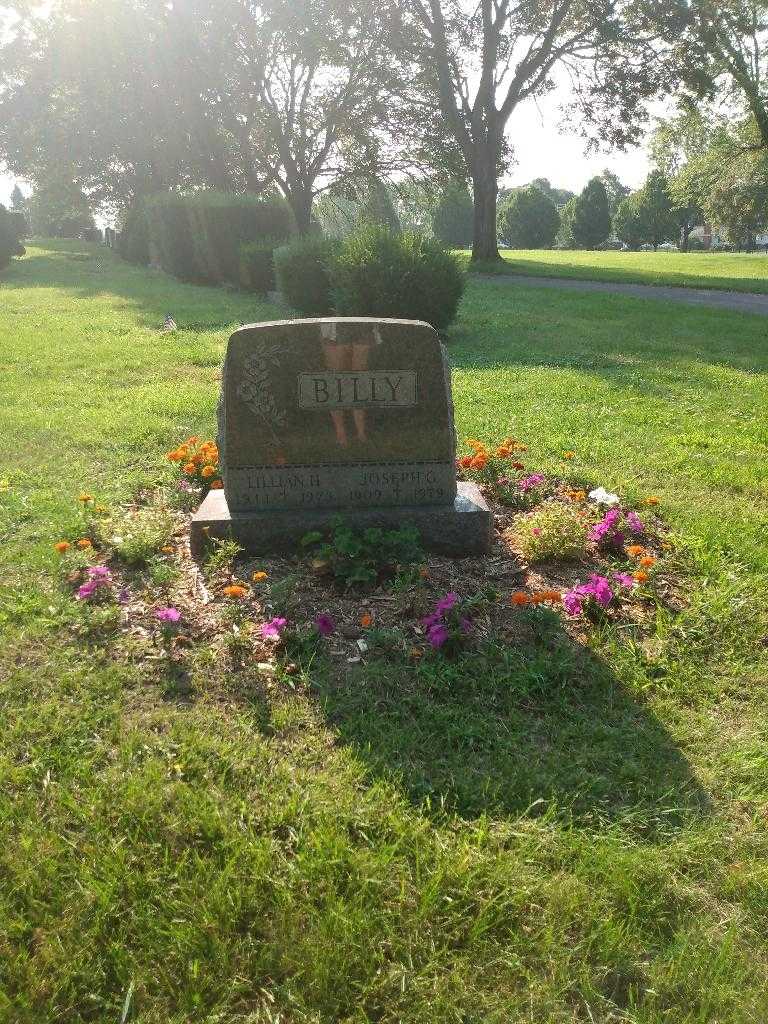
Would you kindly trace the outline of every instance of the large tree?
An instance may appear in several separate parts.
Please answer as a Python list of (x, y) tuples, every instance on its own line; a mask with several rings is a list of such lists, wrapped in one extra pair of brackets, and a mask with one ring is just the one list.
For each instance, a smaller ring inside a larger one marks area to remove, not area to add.
[(203, 93), (221, 135), (229, 141), (232, 161), (242, 187), (254, 191), (268, 184), (277, 186), (290, 204), (299, 233), (310, 229), (312, 205), (316, 197), (331, 186), (356, 178), (371, 180), (392, 164), (386, 130), (395, 108), (389, 101), (397, 69), (384, 47), (386, 24), (381, 5), (373, 0), (316, 0), (298, 5), (291, 0), (219, 0), (184, 0), (180, 14), (205, 66)]
[(649, 81), (633, 90), (629, 84), (636, 69), (627, 61), (618, 61), (618, 50), (629, 42), (619, 23), (624, 5), (618, 0), (481, 0), (477, 3), (460, 0), (401, 0), (403, 8), (412, 13), (423, 37), (422, 60), (424, 84), (432, 81), (443, 117), (461, 151), (474, 192), (473, 260), (497, 259), (496, 217), (499, 174), (507, 155), (506, 127), (517, 106), (550, 90), (554, 69), (565, 64), (575, 76), (582, 69), (600, 67), (603, 74), (580, 80), (577, 93), (587, 114), (596, 114), (593, 96), (607, 90), (623, 116), (613, 117), (602, 133), (622, 142), (630, 131), (632, 118), (623, 114), (636, 107), (638, 95), (655, 87)]
[(768, 68), (768, 0), (639, 0), (634, 10), (639, 15), (642, 30), (656, 34), (660, 44), (666, 44), (665, 60), (669, 69), (695, 100), (705, 100), (729, 98), (752, 117), (757, 131), (757, 145), (768, 149), (768, 94), (765, 85)]
[(44, 9), (16, 0), (14, 4), (20, 16), (13, 33), (0, 49), (0, 155), (15, 172), (41, 184), (58, 170), (63, 158), (93, 202), (111, 206), (126, 206), (134, 197), (180, 185), (202, 184), (226, 187), (229, 183), (223, 149), (202, 101), (195, 50), (184, 33), (176, 7), (157, 0), (56, 0)]

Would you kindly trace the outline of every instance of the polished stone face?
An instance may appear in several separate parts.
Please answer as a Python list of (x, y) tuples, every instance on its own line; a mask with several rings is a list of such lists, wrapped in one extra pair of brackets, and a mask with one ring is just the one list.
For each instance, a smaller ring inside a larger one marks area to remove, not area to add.
[(444, 352), (435, 331), (426, 324), (408, 321), (343, 318), (266, 323), (239, 329), (230, 339), (223, 375), (219, 432), (223, 479), (228, 504), (231, 511), (309, 508), (362, 508), (401, 505), (452, 505), (456, 496), (455, 443), (449, 373)]

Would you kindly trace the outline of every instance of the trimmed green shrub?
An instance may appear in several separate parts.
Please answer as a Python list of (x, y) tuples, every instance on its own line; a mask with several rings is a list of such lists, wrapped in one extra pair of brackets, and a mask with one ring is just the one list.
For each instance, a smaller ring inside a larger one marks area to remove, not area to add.
[(369, 227), (345, 240), (332, 266), (333, 302), (337, 314), (404, 318), (426, 321), (438, 330), (444, 329), (455, 319), (465, 284), (465, 278), (456, 258), (437, 241), (415, 233), (394, 234), (380, 227)]
[(283, 243), (284, 239), (280, 238), (264, 238), (256, 241), (242, 244), (240, 248), (240, 283), (244, 288), (261, 294), (265, 294), (275, 289), (276, 285), (274, 263), (275, 250)]
[(183, 280), (190, 281), (203, 281), (204, 277), (201, 273), (196, 259), (187, 201), (181, 196), (169, 194), (155, 197), (148, 202), (147, 215), (151, 242), (155, 245), (162, 268), (168, 273)]
[(148, 211), (149, 241), (157, 249), (163, 270), (181, 279), (207, 283), (241, 283), (241, 245), (265, 238), (287, 238), (291, 225), (290, 209), (284, 201), (275, 197), (239, 196), (207, 190), (190, 196), (170, 194), (155, 197), (150, 201)]
[(120, 257), (130, 262), (141, 265), (148, 265), (150, 261), (149, 227), (145, 204), (140, 200), (136, 200), (125, 215), (123, 227), (118, 237), (117, 250)]
[(274, 265), (278, 288), (290, 306), (305, 316), (322, 316), (330, 314), (333, 310), (332, 291), (332, 268), (341, 246), (338, 241), (320, 237), (298, 238), (274, 252)]
[(20, 241), (20, 225), (18, 216), (8, 212), (4, 206), (0, 204), (0, 270), (8, 266), (12, 258), (24, 255), (26, 250)]
[(189, 212), (191, 229), (200, 279), (216, 283), (230, 282), (237, 283), (241, 280), (241, 245), (264, 240), (286, 240), (290, 234), (292, 221), (289, 207), (285, 201), (276, 197), (238, 196), (210, 191), (196, 194), (184, 200)]
[(552, 246), (561, 224), (560, 216), (554, 203), (535, 186), (531, 185), (524, 188), (514, 190), (501, 207), (498, 214), (498, 235), (505, 244), (514, 249), (531, 249), (548, 248)]

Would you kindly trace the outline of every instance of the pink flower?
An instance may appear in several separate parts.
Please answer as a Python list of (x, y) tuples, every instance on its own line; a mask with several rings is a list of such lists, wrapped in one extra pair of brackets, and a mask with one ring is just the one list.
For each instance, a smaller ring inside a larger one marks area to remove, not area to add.
[(623, 586), (631, 589), (635, 586), (636, 582), (633, 576), (628, 573), (618, 572), (614, 572), (612, 577)]
[(454, 592), (448, 593), (436, 603), (435, 610), (436, 615), (441, 616), (452, 609), (459, 602), (460, 598), (458, 594)]
[(287, 618), (275, 617), (263, 624), (261, 628), (263, 638), (280, 638), (281, 635), (287, 624)]
[(438, 623), (431, 626), (427, 631), (427, 640), (433, 648), (438, 649), (444, 645), (448, 639), (449, 635), (448, 629), (443, 623)]
[(563, 594), (562, 603), (567, 613), (572, 616), (577, 616), (581, 613), (584, 597), (575, 589)]
[(318, 631), (322, 636), (330, 636), (335, 632), (336, 626), (334, 619), (328, 613), (321, 613), (316, 617), (315, 624)]
[(631, 531), (636, 534), (644, 534), (646, 530), (645, 524), (635, 512), (630, 510), (626, 514), (626, 522)]
[(163, 624), (168, 626), (177, 624), (181, 618), (181, 613), (178, 609), (169, 606), (158, 609), (155, 612), (156, 619)]
[(536, 473), (528, 476), (520, 480), (518, 484), (518, 489), (524, 493), (541, 485), (545, 480), (544, 474)]

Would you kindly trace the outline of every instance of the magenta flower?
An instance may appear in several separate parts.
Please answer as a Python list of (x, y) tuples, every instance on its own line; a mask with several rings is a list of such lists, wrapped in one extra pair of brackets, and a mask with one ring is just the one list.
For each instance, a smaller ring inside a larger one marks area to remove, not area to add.
[(178, 609), (169, 606), (158, 609), (155, 612), (155, 616), (158, 621), (164, 625), (168, 626), (177, 624), (181, 618), (181, 613)]
[(534, 473), (520, 480), (518, 484), (518, 489), (524, 493), (541, 485), (546, 479), (543, 473)]
[(447, 612), (453, 609), (460, 599), (459, 595), (455, 592), (451, 592), (446, 594), (443, 598), (439, 599), (435, 607), (435, 614), (438, 616), (442, 616)]
[(630, 530), (635, 534), (643, 534), (647, 531), (645, 525), (638, 515), (633, 511), (628, 511), (626, 515), (626, 522)]
[(318, 631), (322, 636), (330, 636), (335, 632), (336, 626), (334, 619), (328, 613), (321, 613), (316, 616), (315, 624)]
[(614, 593), (607, 578), (592, 573), (588, 582), (575, 587), (570, 591), (564, 594), (562, 599), (564, 608), (569, 615), (577, 615), (582, 612), (584, 604), (589, 600), (593, 600), (599, 605), (604, 608), (608, 607), (614, 597)]
[(92, 566), (87, 569), (88, 580), (77, 589), (76, 596), (76, 600), (90, 600), (101, 588), (108, 587), (112, 582), (112, 572), (105, 566)]
[(614, 572), (612, 577), (623, 586), (631, 589), (635, 587), (636, 581), (632, 575), (628, 573), (618, 572)]
[(598, 603), (603, 607), (607, 607), (613, 598), (614, 594), (607, 578), (594, 574), (590, 575), (590, 582), (586, 585), (589, 589), (588, 591), (589, 596), (593, 596)]
[(442, 623), (436, 623), (429, 628), (426, 635), (429, 643), (433, 648), (438, 649), (445, 644), (449, 637), (449, 631), (446, 625)]
[(572, 616), (577, 616), (581, 613), (584, 599), (584, 597), (574, 589), (563, 594), (562, 601), (563, 606), (568, 614)]
[(287, 624), (287, 618), (275, 617), (263, 624), (261, 628), (263, 638), (280, 638), (281, 635)]

